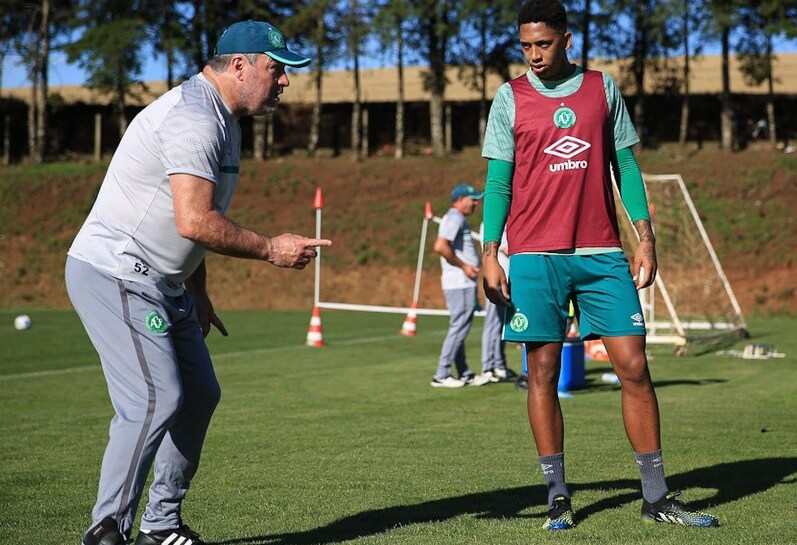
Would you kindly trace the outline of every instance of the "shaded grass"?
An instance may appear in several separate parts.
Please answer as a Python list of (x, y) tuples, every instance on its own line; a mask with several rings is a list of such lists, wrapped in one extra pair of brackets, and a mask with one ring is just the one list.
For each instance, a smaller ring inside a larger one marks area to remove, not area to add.
[[(209, 543), (281, 545), (349, 543), (375, 544), (662, 543), (795, 543), (797, 534), (793, 527), (797, 470), (795, 410), (797, 406), (795, 318), (751, 320), (752, 342), (775, 344), (787, 359), (744, 360), (718, 355), (676, 358), (665, 348), (651, 349), (651, 366), (661, 405), (666, 463), (671, 487), (684, 489), (687, 500), (720, 516), (723, 527), (708, 531), (640, 524), (638, 476), (619, 418), (619, 390), (598, 380), (609, 365), (592, 361), (587, 367), (588, 387), (562, 402), (567, 424), (568, 470), (580, 526), (563, 536), (541, 531), (545, 493), (526, 419), (524, 395), (508, 383), (448, 392), (428, 387), (445, 325), (444, 319), (420, 316), (416, 338), (397, 336), (402, 316), (324, 312), (324, 349), (303, 347), (310, 313), (223, 312), (232, 337), (208, 339), (224, 394), (209, 432), (201, 468), (185, 504), (184, 517)], [(0, 465), (0, 542), (5, 544), (77, 542), (88, 523), (111, 409), (96, 357), (72, 311), (30, 311), (35, 327), (19, 334), (10, 326), (17, 311), (0, 310)], [(479, 322), (468, 339), (471, 368), (478, 368)], [(511, 367), (519, 368), (519, 354), (510, 348)]]

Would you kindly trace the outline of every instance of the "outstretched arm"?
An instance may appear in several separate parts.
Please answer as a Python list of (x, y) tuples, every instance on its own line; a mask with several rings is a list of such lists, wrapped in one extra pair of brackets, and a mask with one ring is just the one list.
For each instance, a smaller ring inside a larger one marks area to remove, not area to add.
[(213, 209), (212, 203), (214, 184), (202, 178), (185, 174), (178, 174), (169, 176), (174, 206), (176, 228), (180, 235), (201, 245), (211, 251), (230, 256), (263, 260), (279, 267), (302, 269), (317, 255), (316, 246), (331, 246), (331, 240), (309, 238), (298, 235), (287, 233), (272, 237), (243, 228)]

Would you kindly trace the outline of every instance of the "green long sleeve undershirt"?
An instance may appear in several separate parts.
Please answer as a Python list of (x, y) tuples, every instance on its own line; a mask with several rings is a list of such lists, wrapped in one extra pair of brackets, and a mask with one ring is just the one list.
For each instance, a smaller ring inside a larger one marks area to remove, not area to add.
[[(488, 163), (485, 188), (484, 207), (484, 242), (500, 242), (508, 214), (512, 195), (512, 177), (515, 163), (491, 158)], [(631, 148), (625, 148), (617, 151), (616, 155), (618, 175), (616, 175), (622, 202), (633, 222), (641, 219), (650, 220), (644, 183), (642, 177), (641, 171)]]

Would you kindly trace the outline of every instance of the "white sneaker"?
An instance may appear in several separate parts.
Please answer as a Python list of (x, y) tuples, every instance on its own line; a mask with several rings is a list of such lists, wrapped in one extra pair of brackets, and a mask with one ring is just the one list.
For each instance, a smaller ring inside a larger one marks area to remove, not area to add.
[(494, 368), (491, 370), (491, 374), (498, 380), (495, 381), (506, 380), (508, 377), (507, 370), (498, 368)]
[(433, 377), (431, 384), (432, 387), (441, 388), (460, 388), (465, 386), (465, 382), (462, 381), (451, 376), (441, 379), (437, 377)]
[(498, 369), (490, 369), (489, 371), (485, 371), (485, 372), (481, 374), (491, 382), (501, 382), (501, 377), (502, 376), (497, 373)]
[(474, 376), (470, 384), (472, 386), (481, 386), (493, 382), (497, 382), (497, 381), (490, 372), (487, 372)]

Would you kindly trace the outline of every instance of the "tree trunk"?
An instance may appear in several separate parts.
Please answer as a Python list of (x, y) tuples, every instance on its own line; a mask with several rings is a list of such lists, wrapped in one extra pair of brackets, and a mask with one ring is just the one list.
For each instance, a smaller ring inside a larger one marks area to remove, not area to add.
[(683, 72), (684, 90), (682, 101), (679, 134), (679, 154), (682, 160), (686, 155), (686, 144), (688, 135), (690, 99), (690, 55), (689, 38), (690, 34), (689, 29), (689, 0), (684, 0), (684, 6), (682, 29), (682, 38), (684, 46), (684, 68)]
[(444, 103), (442, 95), (438, 93), (433, 93), (431, 97), (429, 105), (430, 109), (430, 126), (432, 146), (433, 151), (436, 156), (441, 157), (445, 155), (445, 139), (443, 123), (443, 111)]
[(452, 122), (453, 124), (452, 108), (451, 104), (446, 104), (444, 108), (444, 116), (445, 144), (445, 150), (447, 154), (451, 153), (453, 149), (453, 135)]
[(121, 138), (124, 134), (127, 128), (128, 123), (126, 115), (126, 100), (125, 75), (120, 63), (117, 71), (116, 80), (116, 85), (115, 108), (117, 112), (118, 120), (119, 137)]
[(361, 136), (361, 96), (359, 64), (359, 57), (357, 51), (354, 51), (353, 58), (353, 79), (354, 89), (353, 87), (354, 100), (352, 105), (351, 128), (351, 146), (352, 160), (357, 162), (360, 158)]
[[(33, 64), (30, 73), (31, 84), (30, 93), (30, 104), (27, 113), (28, 135), (28, 151), (31, 158), (34, 162), (40, 162), (41, 158), (40, 149), (37, 141), (38, 131), (37, 127), (38, 113), (40, 106), (38, 101), (40, 97), (39, 93), (40, 63), (41, 62), (40, 51), (37, 43), (30, 43), (28, 48), (31, 53)], [(30, 23), (28, 27), (28, 32), (31, 42), (37, 39), (33, 30), (35, 17), (31, 17)]]
[(647, 28), (648, 22), (647, 5), (647, 1), (637, 2), (635, 17), (635, 39), (634, 48), (633, 71), (636, 89), (636, 98), (634, 106), (634, 120), (637, 132), (642, 141), (642, 146), (647, 146), (649, 142), (649, 138), (645, 126), (645, 110), (644, 106), (645, 100), (645, 91), (644, 84), (646, 63), (648, 51), (648, 32)]
[(398, 99), (396, 105), (395, 136), (395, 145), (394, 156), (397, 160), (403, 158), (404, 152), (404, 82), (403, 59), (403, 44), (402, 25), (400, 20), (397, 26), (398, 32), (397, 46), (398, 50), (397, 68), (398, 86)]
[(308, 146), (308, 154), (313, 156), (317, 153), (320, 136), (320, 130), (322, 106), (322, 83), (324, 63), (323, 48), (323, 37), (325, 33), (325, 28), (323, 12), (318, 12), (316, 20), (316, 45), (317, 61), (314, 67), (314, 81), (316, 93), (312, 114)]
[(361, 151), (361, 156), (365, 158), (369, 157), (369, 111), (367, 105), (362, 108), (362, 122)]
[(47, 157), (48, 137), (49, 133), (48, 126), (48, 79), (50, 36), (49, 30), (50, 12), (50, 0), (41, 0), (41, 18), (39, 32), (39, 60), (38, 67), (40, 72), (37, 103), (39, 104), (37, 115), (36, 128), (37, 132), (36, 139), (37, 149), (33, 159), (38, 163), (43, 162)]
[(721, 60), (722, 69), (721, 112), (721, 149), (728, 151), (732, 151), (733, 135), (733, 114), (731, 105), (730, 88), (729, 58), (730, 54), (730, 46), (729, 41), (730, 29), (726, 26), (722, 32), (721, 40), (722, 46)]
[(203, 42), (204, 29), (205, 11), (203, 8), (204, 0), (193, 0), (194, 16), (191, 23), (191, 36), (193, 45), (192, 55), (197, 71), (202, 70), (206, 60)]
[(487, 103), (486, 87), (487, 81), (487, 61), (486, 57), (487, 45), (487, 37), (486, 33), (487, 21), (487, 16), (484, 10), (481, 16), (481, 37), (480, 60), (479, 72), (480, 86), (479, 116), (478, 129), (478, 139), (480, 147), (483, 147), (488, 112)]
[(320, 130), (322, 103), (322, 71), (319, 63), (315, 65), (314, 74), (314, 78), (316, 94), (312, 112), (308, 148), (308, 154), (314, 156), (317, 151), (320, 134)]
[(102, 114), (98, 112), (99, 113), (95, 113), (94, 120), (94, 159), (96, 162), (100, 162), (102, 158)]
[(772, 150), (777, 150), (777, 131), (775, 114), (774, 109), (774, 79), (772, 59), (772, 40), (771, 35), (767, 37), (767, 62), (769, 66), (768, 76), (767, 80), (768, 84), (768, 92), (766, 104), (767, 121), (768, 123), (767, 128), (768, 136)]
[(591, 7), (591, 0), (585, 0), (584, 13), (584, 19), (582, 31), (583, 35), (582, 59), (581, 60), (582, 66), (585, 70), (588, 69), (588, 58), (590, 46), (590, 30), (592, 14)]

